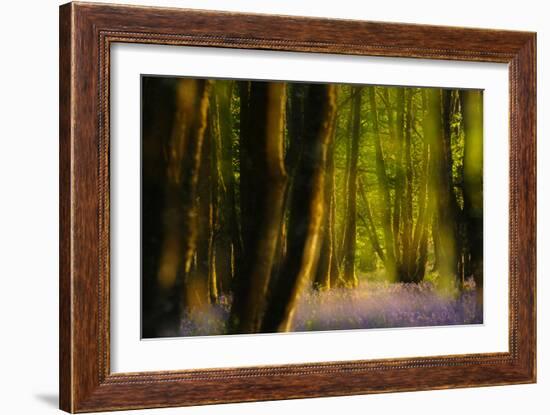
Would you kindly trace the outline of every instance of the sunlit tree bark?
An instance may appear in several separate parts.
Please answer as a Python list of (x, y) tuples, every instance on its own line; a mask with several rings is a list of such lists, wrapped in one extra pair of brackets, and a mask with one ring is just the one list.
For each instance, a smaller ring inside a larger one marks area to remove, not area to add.
[(335, 103), (335, 86), (317, 84), (309, 86), (304, 108), (304, 148), (294, 178), (290, 206), (288, 232), (290, 236), (287, 255), (278, 277), (277, 283), (273, 286), (264, 319), (262, 331), (291, 331), (296, 304), (303, 289), (311, 283), (316, 270), (321, 242), (321, 223), (323, 219), (326, 159), (334, 125)]

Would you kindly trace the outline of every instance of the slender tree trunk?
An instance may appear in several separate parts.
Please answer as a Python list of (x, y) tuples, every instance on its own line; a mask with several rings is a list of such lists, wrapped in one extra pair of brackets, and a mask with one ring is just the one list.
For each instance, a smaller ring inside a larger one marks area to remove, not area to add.
[(331, 275), (333, 271), (333, 264), (336, 260), (333, 248), (334, 244), (334, 197), (334, 137), (336, 128), (334, 127), (332, 130), (333, 137), (331, 138), (327, 153), (324, 196), (324, 210), (322, 224), (322, 243), (320, 256), (314, 283), (314, 287), (320, 289), (329, 289), (331, 286)]
[(197, 186), (197, 229), (196, 264), (189, 273), (185, 282), (185, 290), (184, 313), (191, 313), (197, 310), (203, 309), (211, 302), (215, 302), (217, 298), (217, 288), (215, 280), (215, 269), (212, 265), (215, 216), (214, 198), (216, 197), (217, 177), (212, 175), (212, 171), (215, 167), (215, 162), (212, 158), (217, 131), (216, 120), (214, 116), (215, 106), (215, 98), (211, 96), (208, 124), (205, 134), (202, 150), (201, 161)]
[(215, 172), (219, 178), (219, 227), (215, 245), (216, 263), (216, 270), (218, 277), (219, 294), (231, 292), (231, 282), (236, 272), (237, 265), (241, 260), (242, 245), (240, 235), (237, 214), (237, 203), (235, 195), (235, 180), (233, 164), (233, 131), (231, 107), (232, 93), (234, 82), (226, 81), (218, 81), (215, 86), (216, 98), (216, 112), (219, 135), (217, 137), (217, 147), (218, 163)]
[(310, 284), (316, 270), (321, 242), (321, 224), (324, 208), (325, 173), (327, 153), (332, 135), (336, 102), (335, 97), (335, 86), (316, 84), (309, 87), (305, 107), (304, 149), (295, 176), (292, 190), (288, 231), (289, 235), (289, 251), (292, 255), (287, 255), (275, 286), (271, 293), (267, 310), (264, 316), (263, 331), (291, 331), (296, 303), (303, 288)]
[(435, 212), (436, 222), (433, 227), (433, 234), (441, 285), (443, 289), (453, 289), (457, 273), (456, 216), (453, 204), (449, 171), (450, 167), (446, 148), (448, 144), (443, 121), (445, 117), (445, 109), (442, 95), (447, 92), (435, 89), (427, 90), (429, 110), (426, 135), (430, 143), (430, 151), (434, 162), (433, 178), (434, 194), (436, 202), (436, 208)]
[(428, 244), (429, 228), (426, 224), (422, 231), (422, 235), (419, 244), (418, 252), (419, 252), (417, 261), (414, 281), (418, 283), (422, 281), (424, 278), (426, 270), (427, 259), (428, 249)]
[(241, 253), (234, 265), (236, 272), (231, 284), (233, 296), (228, 330), (233, 333), (238, 333), (241, 322), (241, 318), (244, 314), (246, 302), (244, 297), (248, 294), (249, 284), (246, 273), (246, 262), (247, 249), (252, 245), (253, 228), (249, 219), (254, 213), (253, 199), (254, 191), (252, 179), (254, 175), (253, 154), (251, 154), (250, 143), (253, 138), (251, 134), (251, 121), (250, 96), (251, 81), (237, 81), (239, 101), (239, 170), (238, 174), (239, 200), (239, 228), (240, 232), (239, 238)]
[(165, 192), (167, 152), (163, 150), (170, 147), (171, 139), (171, 132), (174, 125), (175, 101), (175, 88), (176, 82), (172, 80), (168, 81), (155, 77), (142, 77), (143, 100), (142, 115), (143, 123), (142, 158), (143, 166), (147, 166), (147, 174), (142, 174), (142, 236), (142, 288), (141, 292), (142, 306), (142, 331), (143, 337), (150, 338), (157, 337), (171, 330), (179, 324), (180, 312), (180, 296), (179, 287), (175, 284), (182, 283), (179, 279), (172, 284), (161, 286), (158, 276), (161, 255), (166, 224), (163, 215), (166, 198)]
[(180, 79), (176, 87), (176, 110), (171, 138), (167, 150), (168, 162), (167, 160), (163, 239), (157, 276), (160, 286), (166, 289), (173, 287), (178, 276), (182, 276), (183, 298), (187, 297), (187, 276), (191, 268), (193, 257), (196, 251), (197, 235), (197, 206), (196, 199), (197, 185), (201, 161), (202, 147), (207, 118), (210, 82), (202, 80)]
[[(438, 271), (441, 260), (440, 242), (439, 231), (438, 219), (437, 200), (434, 199), (433, 203), (435, 207), (433, 211), (431, 225), (431, 233), (433, 245), (434, 261), (431, 271), (434, 272)], [(435, 190), (431, 195), (436, 195)]]
[[(210, 104), (210, 117), (209, 124), (211, 132), (210, 136), (205, 137), (210, 139), (209, 146), (204, 145), (203, 158), (204, 169), (205, 181), (209, 182), (209, 197), (210, 203), (209, 210), (210, 216), (209, 245), (208, 250), (209, 258), (208, 289), (211, 303), (217, 303), (219, 298), (221, 286), (219, 277), (225, 274), (228, 270), (219, 267), (219, 247), (221, 240), (220, 236), (223, 235), (222, 229), (224, 222), (222, 217), (223, 211), (220, 202), (222, 199), (221, 191), (223, 184), (220, 169), (221, 147), (221, 140), (219, 106), (217, 96), (211, 93)], [(205, 169), (207, 165), (210, 169)], [(210, 159), (208, 162), (206, 158)]]
[(392, 228), (391, 201), (384, 157), (381, 144), (380, 133), (378, 122), (377, 108), (375, 94), (375, 87), (368, 87), (367, 90), (373, 121), (373, 133), (375, 149), (376, 167), (376, 172), (378, 180), (379, 191), (382, 197), (382, 221), (384, 237), (385, 257), (385, 268), (388, 279), (395, 281), (397, 276), (396, 259), (394, 248), (394, 242)]
[(453, 180), (453, 154), (451, 146), (451, 140), (453, 116), (453, 100), (454, 96), (453, 91), (449, 90), (443, 89), (441, 94), (443, 106), (443, 156), (445, 173), (444, 186), (446, 186), (448, 194), (448, 218), (451, 236), (454, 240), (455, 258), (456, 263), (453, 267), (457, 287), (462, 288), (463, 285), (461, 275), (463, 243), (460, 229), (460, 225), (462, 221), (461, 209), (458, 202)]
[(287, 115), (288, 143), (288, 148), (285, 155), (285, 164), (289, 178), (289, 188), (291, 187), (291, 183), (296, 171), (303, 150), (304, 122), (305, 122), (304, 115), (305, 108), (304, 108), (308, 86), (305, 84), (294, 83), (289, 86), (289, 95), (287, 101), (288, 114)]
[[(254, 138), (251, 123), (252, 125), (251, 92), (251, 82), (248, 81), (238, 82), (240, 106), (239, 147), (239, 184), (240, 206), (240, 222), (242, 249), (242, 261), (238, 266), (240, 272), (246, 261), (244, 259), (248, 253), (246, 249), (251, 246), (251, 239), (253, 236), (253, 228), (252, 223), (248, 220), (254, 213), (253, 197), (254, 191), (253, 187), (254, 167), (254, 154), (251, 154), (251, 143)], [(236, 279), (235, 282), (238, 286), (241, 279)], [(239, 287), (234, 287), (234, 291), (239, 291)], [(259, 116), (262, 117), (266, 118), (266, 113)]]
[(428, 221), (431, 215), (431, 210), (427, 208), (429, 203), (428, 193), (428, 185), (430, 173), (430, 166), (429, 145), (425, 140), (423, 144), (422, 158), (421, 179), (419, 188), (418, 205), (418, 216), (413, 235), (411, 251), (415, 253), (416, 259), (413, 281), (419, 282), (424, 278), (427, 252), (427, 242), (429, 225)]
[(330, 287), (335, 287), (340, 277), (340, 271), (338, 259), (338, 249), (336, 229), (336, 189), (334, 177), (334, 171), (333, 173), (333, 184), (331, 194), (331, 201), (330, 208), (331, 212), (329, 220), (330, 222), (331, 248), (332, 254), (332, 259), (330, 269)]
[(275, 265), (272, 274), (276, 277), (280, 272), (280, 268), (284, 261), (289, 243), (289, 239), (290, 235), (287, 231), (288, 225), (288, 217), (287, 213), (291, 202), (293, 184), (299, 161), (303, 150), (304, 122), (304, 108), (308, 85), (299, 83), (292, 84), (287, 84), (287, 98), (286, 102), (287, 114), (286, 120), (287, 132), (287, 147), (285, 157), (285, 165), (288, 177), (284, 195), (283, 209), (285, 213), (282, 220), (280, 236), (277, 249)]
[(385, 255), (381, 246), (380, 245), (376, 231), (376, 227), (374, 223), (370, 206), (370, 203), (366, 195), (363, 184), (361, 180), (359, 180), (359, 190), (363, 203), (365, 211), (365, 218), (364, 223), (369, 239), (374, 250), (382, 262), (385, 262)]
[[(454, 204), (456, 217), (457, 255), (457, 282), (460, 288), (464, 288), (464, 283), (470, 268), (470, 263), (468, 242), (467, 219), (465, 216), (464, 203), (464, 169), (457, 168), (458, 174), (462, 173), (457, 179), (456, 184), (451, 170), (451, 185), (452, 197)], [(448, 131), (450, 145), (452, 146), (453, 136), (458, 137), (461, 132), (461, 126), (456, 122), (461, 110), (460, 101), (460, 90), (454, 90), (449, 92), (449, 124)], [(449, 150), (450, 155), (451, 165), (454, 163), (452, 156), (458, 152)], [(464, 152), (460, 156), (463, 165)]]
[(402, 213), (403, 228), (402, 229), (402, 281), (409, 282), (413, 282), (415, 275), (415, 263), (417, 259), (417, 253), (413, 245), (413, 172), (411, 151), (412, 107), (412, 99), (413, 93), (412, 89), (407, 89), (406, 106), (404, 152), (404, 167), (405, 171), (403, 180), (404, 186), (403, 192)]
[(464, 170), (464, 209), (467, 225), (466, 225), (471, 267), (467, 276), (473, 276), (476, 286), (478, 304), (482, 304), (483, 298), (483, 173), (483, 96), (481, 91), (460, 91), (461, 104), (465, 139), (464, 144), (464, 158), (463, 162)]
[(242, 161), (245, 169), (241, 171), (241, 182), (246, 174), (248, 187), (242, 187), (241, 197), (245, 200), (245, 215), (242, 225), (246, 235), (243, 239), (246, 259), (243, 263), (239, 277), (242, 281), (236, 287), (230, 318), (230, 331), (241, 333), (254, 333), (259, 331), (268, 286), (280, 232), (286, 182), (283, 154), (283, 145), (285, 97), (285, 83), (256, 82), (250, 87), (249, 106), (254, 109), (255, 117), (248, 119), (249, 132), (242, 137), (241, 149), (247, 159)]
[(402, 224), (400, 219), (404, 209), (403, 205), (403, 196), (405, 180), (403, 165), (403, 152), (404, 130), (404, 111), (405, 101), (404, 88), (398, 88), (396, 95), (397, 107), (395, 121), (395, 145), (396, 149), (395, 170), (395, 183), (392, 226), (393, 232), (394, 249), (397, 266), (397, 278), (402, 281), (403, 277), (403, 243), (401, 235)]
[[(345, 195), (341, 198), (343, 199), (342, 218), (339, 243), (339, 248), (337, 253), (338, 257), (338, 264), (340, 268), (343, 264), (345, 255), (344, 247), (346, 242), (348, 209), (348, 199)], [(349, 181), (351, 161), (351, 154), (352, 140), (346, 138), (345, 145), (346, 153), (344, 175), (342, 186), (342, 188), (347, 190), (349, 186)], [(350, 104), (349, 114), (347, 122), (347, 130), (345, 136), (347, 138), (352, 136), (353, 115), (353, 99), (357, 91), (358, 90), (352, 88), (350, 91)], [(344, 283), (339, 276), (337, 283), (338, 284)]]
[(351, 140), (351, 147), (349, 173), (346, 196), (347, 197), (346, 230), (343, 251), (343, 281), (346, 286), (353, 287), (357, 286), (358, 280), (355, 271), (356, 241), (357, 200), (357, 174), (359, 150), (359, 142), (361, 134), (361, 103), (362, 87), (354, 87), (353, 91), (354, 95), (352, 102), (353, 106), (353, 120)]

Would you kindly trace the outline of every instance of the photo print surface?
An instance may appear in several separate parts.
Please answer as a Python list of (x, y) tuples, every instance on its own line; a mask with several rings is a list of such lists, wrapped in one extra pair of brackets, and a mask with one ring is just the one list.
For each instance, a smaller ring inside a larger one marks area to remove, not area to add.
[(141, 76), (141, 305), (142, 338), (150, 338), (481, 324), (483, 320), (483, 90), (464, 89), (185, 78)]

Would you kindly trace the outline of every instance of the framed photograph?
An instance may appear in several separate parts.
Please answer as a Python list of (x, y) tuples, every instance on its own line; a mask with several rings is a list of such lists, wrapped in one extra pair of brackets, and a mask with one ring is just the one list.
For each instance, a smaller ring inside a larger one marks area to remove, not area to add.
[(70, 3), (60, 7), (60, 407), (69, 413), (526, 383), (536, 382), (535, 266), (536, 256), (536, 34), (525, 32), (82, 3)]

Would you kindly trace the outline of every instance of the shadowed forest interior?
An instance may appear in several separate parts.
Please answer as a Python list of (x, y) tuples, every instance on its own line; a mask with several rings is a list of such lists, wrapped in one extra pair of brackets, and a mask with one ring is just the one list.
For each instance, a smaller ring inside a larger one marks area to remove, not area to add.
[(221, 80), (142, 76), (142, 232), (142, 338), (208, 335), (473, 324), (483, 323), (483, 92), (479, 90), (262, 81)]

